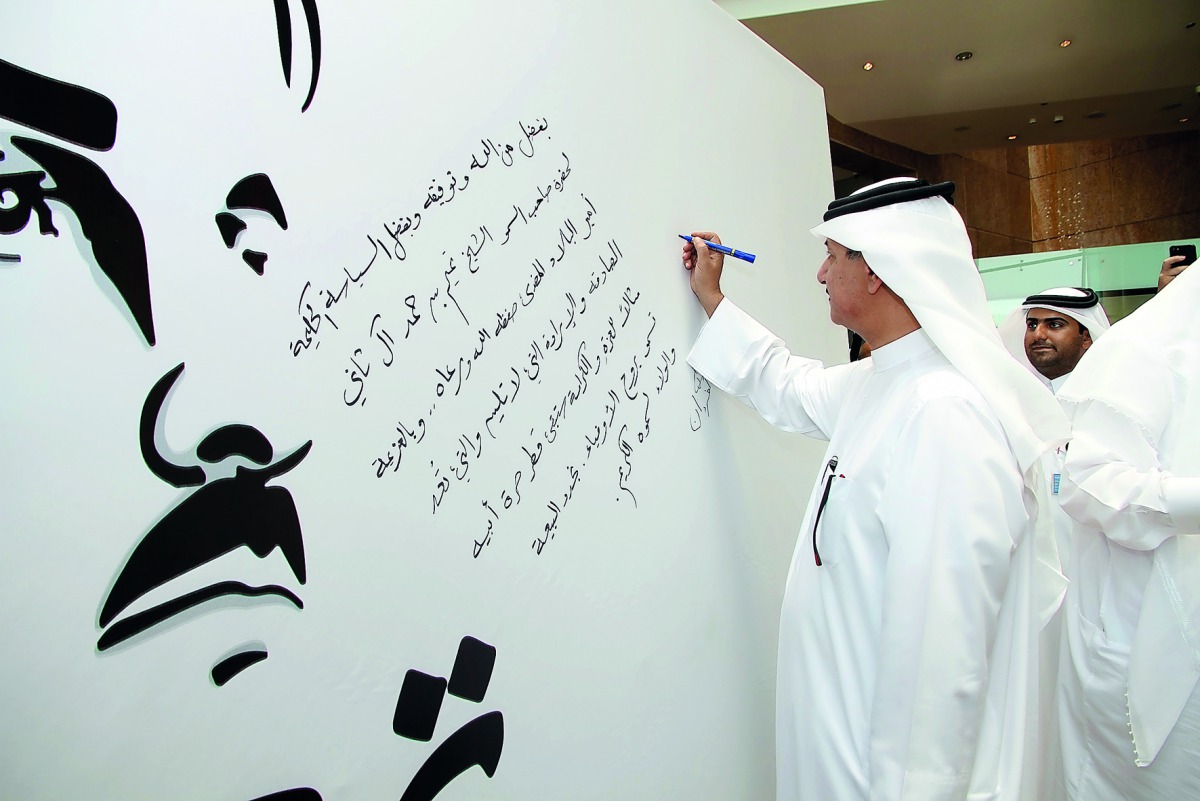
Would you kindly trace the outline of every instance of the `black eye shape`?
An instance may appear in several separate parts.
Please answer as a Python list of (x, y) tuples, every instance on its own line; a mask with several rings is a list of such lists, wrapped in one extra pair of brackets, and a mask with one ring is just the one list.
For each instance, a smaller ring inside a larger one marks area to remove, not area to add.
[(40, 184), (46, 177), (46, 173), (41, 171), (28, 171), (4, 174), (0, 174), (0, 234), (15, 234), (24, 229), (29, 223), (33, 215), (37, 215), (40, 233), (47, 235), (57, 235), (59, 231), (53, 226), (50, 210), (46, 202), (47, 192)]
[[(155, 345), (155, 339), (144, 234), (136, 213), (100, 167), (81, 155), (48, 143), (14, 135), (11, 144), (45, 171), (25, 171), (0, 175), (0, 234), (14, 234), (24, 229), (36, 213), (41, 234), (57, 236), (46, 201), (55, 200), (70, 208), (77, 218), (81, 234), (90, 244), (96, 265), (113, 284), (148, 344)], [(53, 188), (45, 188), (40, 183), (47, 178), (53, 181)]]
[[(226, 207), (231, 210), (246, 209), (263, 211), (273, 218), (283, 230), (287, 230), (288, 224), (282, 204), (268, 175), (259, 173), (242, 178), (229, 192), (226, 199)], [(247, 227), (247, 223), (235, 214), (225, 211), (217, 214), (215, 220), (226, 247), (233, 250), (239, 236)], [(259, 275), (264, 275), (267, 253), (244, 248), (242, 255), (243, 260)]]

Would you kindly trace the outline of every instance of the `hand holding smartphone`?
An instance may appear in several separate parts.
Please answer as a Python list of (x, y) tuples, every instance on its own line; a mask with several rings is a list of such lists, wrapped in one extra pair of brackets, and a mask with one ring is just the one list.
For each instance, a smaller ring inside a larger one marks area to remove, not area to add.
[(1195, 245), (1191, 244), (1182, 244), (1178, 245), (1171, 245), (1169, 248), (1169, 257), (1182, 256), (1186, 257), (1181, 261), (1175, 263), (1175, 266), (1181, 267), (1189, 265), (1196, 261), (1197, 255), (1197, 250)]

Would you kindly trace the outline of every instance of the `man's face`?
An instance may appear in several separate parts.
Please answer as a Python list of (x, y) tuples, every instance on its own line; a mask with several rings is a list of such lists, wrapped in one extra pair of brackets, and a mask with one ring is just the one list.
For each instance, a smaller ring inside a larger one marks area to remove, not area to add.
[[(274, 313), (262, 303), (267, 281), (290, 280), (283, 216), (271, 202), (273, 165), (262, 144), (243, 139), (240, 118), (258, 121), (267, 140), (285, 102), (295, 114), (300, 102), (282, 90), (271, 5), (262, 3), (235, 32), (233, 46), (202, 48), (157, 29), (162, 20), (144, 20), (146, 59), (160, 69), (180, 69), (178, 80), (147, 87), (104, 57), (105, 48), (122, 47), (121, 20), (96, 12), (91, 35), (71, 42), (95, 42), (94, 70), (63, 74), (53, 67), (58, 37), (0, 36), (5, 85), (19, 81), (56, 108), (45, 117), (0, 94), (0, 331), (4, 344), (5, 419), (17, 421), (0, 440), (0, 460), (7, 466), (0, 515), (0, 562), (11, 567), (0, 591), (6, 609), (38, 609), (37, 621), (10, 614), (0, 631), (17, 659), (8, 664), (0, 744), (9, 755), (22, 753), (22, 732), (45, 731), (40, 719), (56, 720), (56, 747), (79, 757), (59, 775), (36, 778), (43, 794), (80, 780), (118, 742), (134, 764), (162, 764), (162, 777), (117, 770), (126, 759), (111, 754), (106, 771), (118, 795), (146, 797), (220, 782), (202, 766), (207, 754), (219, 753), (222, 723), (241, 726), (252, 741), (270, 717), (237, 712), (239, 685), (279, 673), (288, 644), (298, 640), (307, 579), (301, 510), (288, 486), (312, 467), (302, 465), (313, 447), (299, 413), (282, 422), (269, 405), (296, 403), (283, 346), (251, 339), (244, 324)], [(243, 58), (245, 84), (206, 93), (187, 83), (222, 59), (237, 59), (264, 43), (272, 60)], [(235, 249), (227, 245), (217, 214), (243, 219)], [(28, 9), (29, 30), (55, 31), (57, 22)], [(242, 254), (246, 249), (272, 254), (264, 275)], [(15, 759), (7, 781), (35, 786)], [(246, 214), (245, 199), (268, 208)], [(143, 725), (127, 724), (131, 707)], [(230, 759), (252, 759), (244, 748)], [(228, 101), (237, 114), (219, 114)]]
[(824, 285), (829, 299), (831, 321), (857, 331), (866, 313), (865, 305), (870, 296), (868, 289), (869, 266), (861, 255), (851, 259), (848, 249), (835, 241), (826, 239), (827, 256), (817, 272), (817, 280)]
[(1059, 312), (1043, 308), (1030, 308), (1026, 315), (1026, 329), (1024, 339), (1025, 352), (1030, 362), (1045, 378), (1052, 380), (1072, 372), (1092, 342), (1090, 333), (1075, 320)]
[[(454, 709), (482, 702), (497, 649), (465, 636), (456, 649), (421, 647), (443, 635), (413, 624), (408, 565), (431, 571), (389, 505), (386, 537), (377, 526), (385, 485), (360, 482), (344, 495), (330, 488), (369, 462), (355, 445), (379, 438), (370, 418), (352, 418), (326, 367), (341, 360), (335, 347), (297, 357), (298, 299), (313, 281), (318, 228), (346, 225), (341, 203), (314, 196), (311, 169), (332, 159), (301, 113), (315, 97), (320, 52), (315, 4), (235, 4), (81, 4), (69, 14), (49, 3), (25, 4), (0, 31), (0, 87), (0, 148), (0, 371), (6, 383), (0, 439), (0, 563), (9, 568), (0, 584), (0, 635), (9, 653), (0, 700), (0, 750), (7, 754), (0, 795), (63, 799), (88, 786), (111, 798), (317, 799), (346, 772), (396, 788), (392, 796), (427, 797), (475, 764), (491, 777), (503, 747), (503, 715), (487, 710), (457, 728)], [(357, 269), (310, 303), (326, 310), (347, 294), (364, 300), (358, 256), (338, 254)], [(369, 708), (344, 702), (350, 674), (373, 686)], [(283, 35), (289, 26), (310, 36), (308, 76), (298, 43)], [(357, 186), (351, 169), (342, 182), (326, 174), (320, 188)], [(373, 326), (347, 333), (365, 348)], [(402, 555), (384, 567), (377, 554), (387, 547)], [(377, 310), (363, 302), (359, 322)], [(108, 58), (120, 48), (136, 58)]]

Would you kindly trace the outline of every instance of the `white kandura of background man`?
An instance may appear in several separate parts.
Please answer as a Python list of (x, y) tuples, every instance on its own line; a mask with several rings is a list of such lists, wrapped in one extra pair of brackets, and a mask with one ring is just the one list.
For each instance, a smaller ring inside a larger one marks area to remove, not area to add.
[(1061, 665), (1058, 703), (1064, 778), (1058, 796), (1077, 801), (1177, 801), (1200, 798), (1200, 460), (1200, 329), (1195, 318), (1200, 304), (1200, 272), (1189, 267), (1131, 315), (1115, 324), (1090, 350), (1057, 395), (1072, 419), (1073, 435), (1065, 463), (1061, 501), (1064, 509), (1079, 522), (1071, 545), (1070, 584), (1063, 613), (1067, 657)]
[[(827, 289), (832, 321), (861, 333), (874, 347), (868, 360), (832, 367), (790, 353), (782, 342), (724, 297), (719, 285), (723, 259), (699, 240), (682, 250), (693, 290), (709, 317), (688, 359), (691, 366), (781, 428), (829, 440), (824, 471), (816, 478), (789, 571), (780, 624), (777, 701), (777, 797), (814, 801), (979, 799), (1015, 801), (1035, 794), (1038, 754), (1038, 632), (1053, 611), (1053, 599), (1038, 592), (1043, 574), (1062, 580), (1055, 564), (1042, 564), (1039, 541), (1053, 535), (1037, 514), (1045, 493), (1039, 458), (1066, 439), (1067, 421), (1054, 399), (1005, 351), (991, 319), (963, 220), (948, 201), (954, 185), (894, 178), (834, 202), (814, 231), (829, 252), (816, 277)], [(712, 233), (696, 232), (694, 238), (720, 240)]]
[[(1110, 328), (1109, 319), (1095, 292), (1089, 288), (1057, 287), (1029, 296), (1002, 321), (998, 328), (1001, 338), (1009, 352), (1053, 393), (1057, 393), (1095, 341)], [(1054, 452), (1052, 461), (1046, 465), (1052, 495), (1058, 496), (1065, 450), (1062, 446)], [(1068, 539), (1069, 518), (1063, 514), (1055, 514), (1060, 546)]]
[[(1095, 341), (1109, 329), (1110, 322), (1097, 294), (1089, 288), (1057, 287), (1030, 296), (1008, 314), (998, 327), (1001, 338), (1009, 352), (1053, 393), (1057, 393)], [(1074, 522), (1057, 503), (1067, 448), (1063, 445), (1043, 457), (1043, 471), (1048, 483), (1048, 492), (1054, 499), (1049, 512), (1053, 522), (1058, 563), (1068, 566)], [(1043, 631), (1039, 650), (1041, 694), (1045, 699), (1053, 698), (1058, 678), (1062, 637), (1061, 603), (1068, 589), (1065, 576), (1056, 595), (1060, 608)], [(1042, 716), (1040, 738), (1046, 745), (1043, 775), (1038, 785), (1045, 796), (1060, 779), (1061, 765), (1057, 751), (1058, 732), (1051, 705), (1049, 714)]]

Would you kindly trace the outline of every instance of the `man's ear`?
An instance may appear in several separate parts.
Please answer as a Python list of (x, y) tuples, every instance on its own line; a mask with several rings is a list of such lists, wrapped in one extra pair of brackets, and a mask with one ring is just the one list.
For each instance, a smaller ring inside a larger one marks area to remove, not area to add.
[(1085, 327), (1081, 325), (1081, 348), (1084, 352), (1091, 346), (1093, 341), (1089, 330)]
[(877, 293), (881, 288), (885, 286), (881, 278), (871, 270), (868, 265), (867, 270), (867, 283), (866, 285), (868, 293), (873, 295)]

